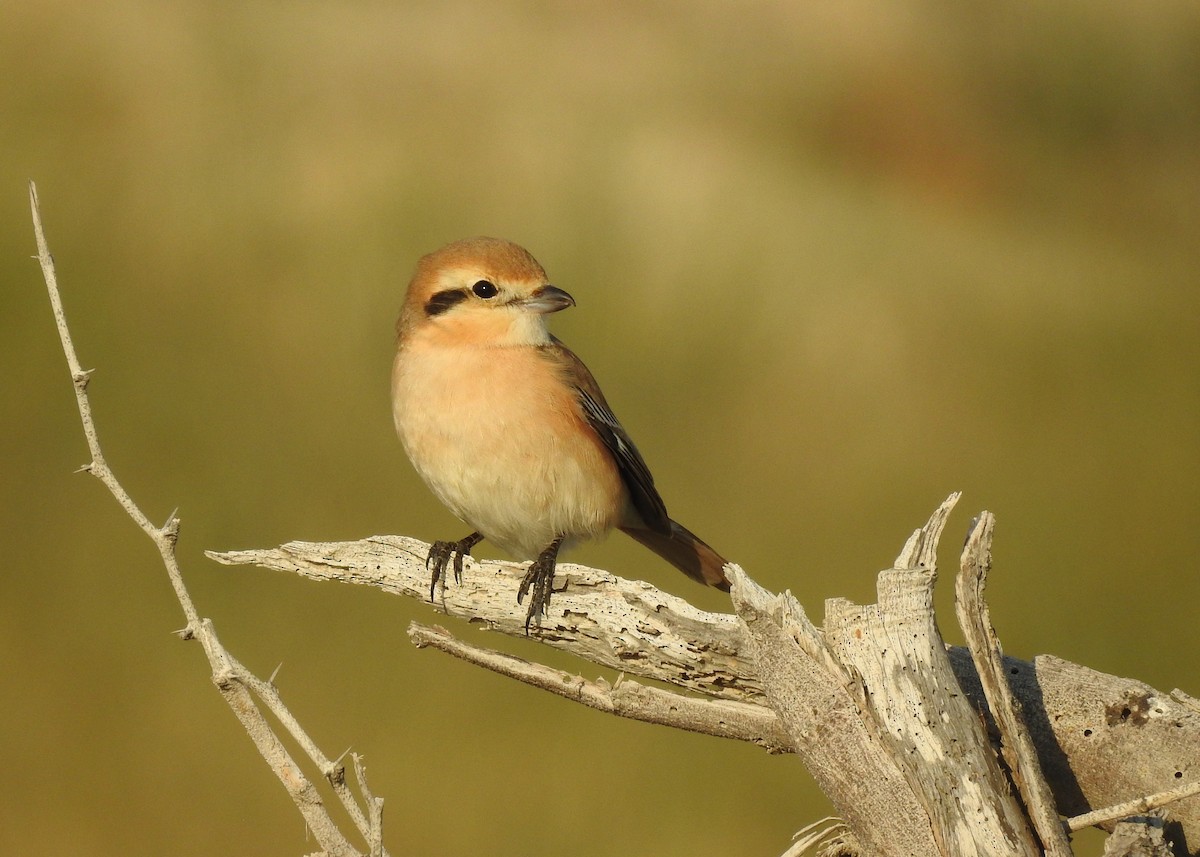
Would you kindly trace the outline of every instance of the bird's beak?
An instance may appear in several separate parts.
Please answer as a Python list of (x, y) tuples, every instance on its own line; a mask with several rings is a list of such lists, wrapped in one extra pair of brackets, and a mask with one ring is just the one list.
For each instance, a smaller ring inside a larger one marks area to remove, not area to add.
[(569, 293), (552, 285), (545, 285), (534, 290), (529, 297), (521, 301), (521, 305), (526, 309), (539, 314), (546, 314), (556, 312), (575, 305), (575, 301)]

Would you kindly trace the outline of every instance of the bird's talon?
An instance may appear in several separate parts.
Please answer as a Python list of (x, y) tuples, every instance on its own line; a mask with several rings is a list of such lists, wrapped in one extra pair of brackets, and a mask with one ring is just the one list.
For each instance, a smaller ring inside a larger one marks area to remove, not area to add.
[(431, 545), (425, 561), (426, 569), (431, 571), (430, 602), (434, 601), (438, 581), (442, 579), (449, 564), (453, 561), (455, 582), (461, 585), (464, 557), (470, 556), (471, 549), (484, 537), (476, 532), (456, 542), (436, 541)]
[(518, 590), (517, 600), (520, 605), (526, 594), (530, 594), (530, 600), (525, 623), (525, 634), (529, 635), (529, 628), (531, 623), (541, 626), (541, 619), (549, 605), (552, 594), (556, 591), (553, 586), (556, 567), (557, 554), (563, 541), (562, 536), (553, 542), (530, 564)]

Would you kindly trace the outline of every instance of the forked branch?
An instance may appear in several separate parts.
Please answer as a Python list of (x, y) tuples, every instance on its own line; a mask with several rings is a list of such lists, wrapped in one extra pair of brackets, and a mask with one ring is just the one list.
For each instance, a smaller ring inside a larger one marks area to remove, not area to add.
[(36, 186), (30, 181), (30, 202), (40, 264), (75, 391), (76, 400), (91, 459), (82, 469), (97, 477), (157, 548), (187, 622), (180, 637), (199, 640), (209, 662), (215, 685), (299, 810), (314, 837), (327, 854), (348, 857), (359, 854), (330, 817), (317, 789), (295, 762), (255, 701), (256, 697), (270, 709), (322, 773), (345, 808), (372, 857), (383, 856), (381, 819), (382, 801), (370, 792), (360, 760), (353, 757), (362, 805), (345, 780), (344, 764), (326, 758), (284, 705), (272, 683), (257, 678), (222, 647), (209, 620), (201, 618), (184, 583), (175, 550), (181, 522), (173, 512), (161, 527), (152, 523), (119, 482), (103, 455), (89, 402), (88, 385), (94, 370), (83, 370), (69, 333), (52, 258), (44, 232)]

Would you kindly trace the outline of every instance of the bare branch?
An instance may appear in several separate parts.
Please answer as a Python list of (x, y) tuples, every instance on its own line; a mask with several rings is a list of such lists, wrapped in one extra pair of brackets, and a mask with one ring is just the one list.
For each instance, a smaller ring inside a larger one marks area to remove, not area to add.
[(39, 201), (35, 184), (29, 183), (31, 208), (39, 261), (47, 288), (61, 342), (73, 382), (77, 404), (92, 461), (82, 468), (99, 479), (133, 520), (151, 539), (159, 551), (178, 600), (187, 619), (188, 631), (195, 634), (199, 621), (199, 617), (183, 583), (174, 548), (178, 527), (178, 520), (173, 513), (161, 528), (153, 524), (115, 478), (102, 453), (87, 394), (87, 387), (94, 370), (82, 370), (69, 332), (57, 282), (54, 261), (47, 244), (41, 219)]
[[(606, 572), (568, 563), (558, 564), (556, 580), (559, 584), (541, 627), (530, 629), (538, 641), (592, 662), (643, 677), (656, 679), (710, 696), (745, 701), (762, 700), (753, 669), (741, 659), (737, 617), (705, 612), (644, 582), (624, 580)], [(211, 558), (224, 564), (255, 564), (320, 580), (334, 579), (369, 585), (426, 602), (430, 577), (424, 561), (430, 547), (426, 543), (402, 536), (375, 536), (356, 543), (291, 542), (276, 549), (206, 553)], [(524, 612), (513, 609), (524, 570), (514, 563), (476, 562), (468, 557), (462, 582), (439, 588), (436, 609), (513, 636), (525, 637)]]
[(408, 629), (409, 637), (418, 648), (432, 647), (471, 663), (604, 712), (627, 718), (710, 735), (755, 743), (773, 753), (792, 752), (792, 747), (778, 720), (770, 710), (755, 704), (719, 699), (699, 699), (640, 684), (626, 678), (613, 685), (602, 679), (593, 681), (503, 653), (470, 645), (454, 637), (445, 629), (411, 622)]
[[(286, 706), (273, 683), (259, 679), (225, 650), (224, 655), (231, 673), (261, 700), (319, 770), (330, 785), (358, 831), (369, 841), (371, 837), (371, 821), (362, 809), (346, 781), (344, 765), (341, 760), (330, 760), (313, 741)], [(359, 782), (369, 811), (372, 801), (377, 800), (366, 789), (365, 781), (360, 778)], [(211, 633), (211, 623), (205, 620), (206, 629)]]
[(984, 592), (991, 563), (990, 549), (995, 520), (986, 510), (972, 529), (962, 555), (959, 574), (956, 579), (956, 607), (958, 618), (978, 673), (987, 702), (1001, 736), (1001, 751), (1048, 857), (1071, 857), (1070, 844), (1061, 826), (1051, 790), (1044, 777), (1034, 744), (1024, 723), (1021, 707), (1010, 688), (1003, 662), (1003, 653), (992, 623)]
[(299, 810), (312, 833), (327, 855), (358, 855), (328, 814), (317, 790), (289, 754), (254, 701), (254, 694), (264, 701), (318, 766), (326, 773), (361, 834), (369, 843), (372, 855), (384, 855), (379, 836), (381, 802), (368, 792), (364, 776), (359, 777), (360, 787), (369, 808), (370, 819), (366, 818), (339, 775), (333, 776), (334, 766), (323, 756), (283, 704), (273, 686), (256, 678), (222, 647), (209, 620), (201, 618), (184, 583), (176, 552), (180, 521), (173, 511), (161, 528), (152, 523), (118, 481), (102, 453), (86, 390), (94, 370), (82, 370), (71, 338), (59, 292), (54, 263), (45, 238), (36, 186), (30, 181), (30, 199), (38, 256), (63, 348), (71, 374), (82, 424), (92, 461), (81, 469), (97, 477), (131, 518), (148, 535), (157, 548), (188, 625), (179, 633), (182, 639), (198, 639), (208, 659), (215, 685)]
[(210, 621), (201, 620), (197, 639), (201, 642), (213, 668), (213, 682), (245, 729), (264, 760), (276, 775), (317, 839), (328, 854), (348, 857), (359, 854), (345, 838), (328, 814), (318, 791), (293, 759), (259, 709), (247, 684), (244, 670), (234, 663), (216, 637)]
[[(1200, 712), (1184, 694), (1163, 694), (1138, 681), (1106, 674), (1043, 654), (1029, 662), (1005, 656), (1002, 664), (1013, 693), (1020, 705), (1060, 813), (1075, 814), (1123, 800), (1130, 793), (1148, 793), (1177, 771), (1190, 778), (1200, 772)], [(566, 591), (555, 593), (552, 613), (536, 640), (632, 675), (663, 681), (690, 691), (767, 706), (762, 677), (766, 669), (755, 638), (738, 633), (738, 616), (702, 612), (644, 582), (623, 580), (603, 571), (564, 564)], [(278, 548), (209, 555), (228, 564), (253, 564), (315, 579), (371, 585), (428, 604), (427, 544), (407, 537), (379, 536), (355, 542), (327, 543), (293, 542)], [(807, 702), (822, 715), (810, 739), (820, 747), (846, 739), (840, 717), (851, 717), (859, 699), (842, 689), (861, 687), (861, 681), (825, 651), (824, 636), (789, 595), (774, 595), (753, 585), (749, 591), (734, 590), (734, 599), (752, 599), (764, 645), (775, 652), (796, 646), (812, 660), (811, 673), (797, 674), (796, 711)], [(523, 639), (524, 613), (515, 606), (515, 591), (523, 569), (511, 563), (471, 563), (462, 583), (438, 592), (437, 608)], [(974, 716), (988, 709), (969, 651), (951, 646), (950, 663)], [(880, 781), (879, 769), (840, 763), (814, 776), (832, 775), (848, 790), (860, 783)], [(1189, 838), (1200, 838), (1200, 797), (1173, 804), (1170, 815)], [(789, 736), (796, 733), (784, 719), (780, 723)]]
[(376, 797), (371, 793), (367, 783), (365, 766), (360, 755), (352, 752), (351, 756), (360, 790), (368, 809), (368, 826), (367, 831), (368, 853), (369, 857), (385, 857), (386, 853), (383, 845), (382, 834), (382, 815), (384, 802), (382, 798)]
[(1200, 780), (1171, 789), (1141, 797), (1119, 804), (1069, 818), (1061, 824), (1067, 831), (1077, 831), (1087, 827), (1101, 825), (1151, 811), (1190, 797), (1200, 794)]

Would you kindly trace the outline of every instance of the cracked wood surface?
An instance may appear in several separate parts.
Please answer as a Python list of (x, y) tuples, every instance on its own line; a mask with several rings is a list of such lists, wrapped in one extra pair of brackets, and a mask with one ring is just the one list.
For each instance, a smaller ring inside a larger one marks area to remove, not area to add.
[[(1059, 812), (1071, 816), (1150, 794), (1200, 778), (1200, 705), (1179, 690), (1167, 694), (1135, 680), (1109, 675), (1044, 654), (1028, 662), (1007, 656), (1002, 660), (1013, 694), (1021, 706)], [(534, 639), (614, 670), (661, 681), (708, 696), (769, 706), (753, 659), (734, 615), (702, 611), (641, 581), (624, 580), (603, 571), (561, 563), (557, 590), (542, 628), (533, 632)], [(429, 573), (424, 566), (428, 544), (407, 537), (379, 536), (355, 542), (322, 543), (292, 542), (274, 549), (208, 553), (211, 558), (227, 564), (253, 564), (317, 579), (366, 584), (429, 603)], [(524, 637), (524, 613), (514, 600), (524, 567), (514, 563), (467, 561), (463, 583), (438, 588), (435, 609), (493, 630)], [(986, 713), (988, 706), (968, 650), (951, 646), (947, 652), (954, 673), (973, 710)], [(1200, 796), (1172, 803), (1167, 812), (1191, 854), (1200, 853)], [(825, 656), (815, 649), (805, 654), (818, 659)]]

